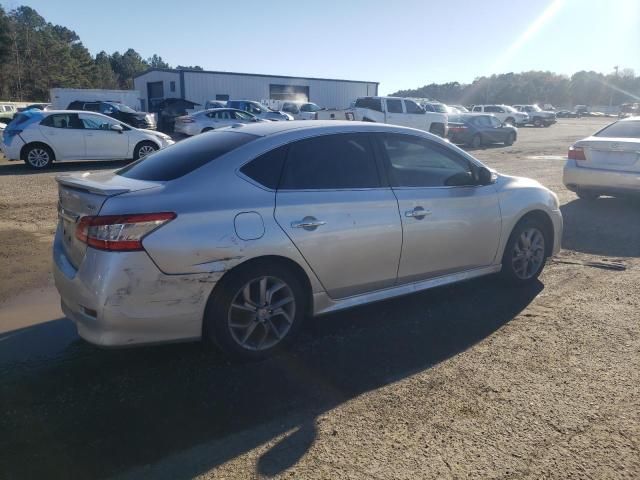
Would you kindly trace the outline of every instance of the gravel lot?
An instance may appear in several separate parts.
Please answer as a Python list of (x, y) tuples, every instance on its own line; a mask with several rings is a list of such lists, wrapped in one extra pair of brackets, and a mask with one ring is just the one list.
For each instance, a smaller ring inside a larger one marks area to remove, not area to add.
[[(503, 173), (533, 177), (558, 193), (566, 223), (562, 254), (549, 264), (537, 284), (525, 290), (506, 289), (491, 277), (421, 293), (312, 320), (295, 347), (285, 355), (255, 364), (231, 364), (198, 343), (113, 351), (100, 350), (78, 339), (70, 322), (52, 313), (47, 321), (35, 325), (29, 314), (14, 314), (0, 330), (0, 398), (0, 478), (249, 478), (405, 479), (428, 478), (640, 478), (640, 452), (640, 201), (604, 198), (592, 203), (579, 200), (562, 186), (561, 173), (567, 146), (611, 121), (607, 119), (566, 119), (547, 129), (522, 128), (515, 146), (478, 149), (475, 155)], [(77, 164), (34, 175), (21, 165), (0, 161), (0, 267), (0, 311), (51, 293), (50, 247), (56, 219), (54, 174), (66, 170), (113, 168), (113, 164)], [(626, 266), (623, 271), (604, 268), (614, 260)]]

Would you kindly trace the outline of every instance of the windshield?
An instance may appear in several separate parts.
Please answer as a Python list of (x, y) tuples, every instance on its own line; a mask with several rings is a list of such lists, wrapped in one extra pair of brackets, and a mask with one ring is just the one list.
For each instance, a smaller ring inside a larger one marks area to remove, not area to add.
[(611, 124), (598, 132), (593, 136), (599, 137), (622, 138), (631, 138), (640, 139), (640, 121), (622, 121)]
[(430, 104), (426, 104), (431, 106), (435, 112), (442, 113), (448, 113), (448, 111), (446, 105), (439, 103), (428, 103)]
[(300, 108), (301, 111), (308, 112), (315, 112), (321, 110), (321, 108), (317, 105), (313, 103), (306, 103), (308, 104), (303, 104)]
[(537, 105), (533, 105), (525, 107), (527, 111), (539, 112), (543, 110)]
[(504, 106), (505, 110), (508, 112), (513, 113), (517, 113), (518, 111), (514, 108), (510, 106)]

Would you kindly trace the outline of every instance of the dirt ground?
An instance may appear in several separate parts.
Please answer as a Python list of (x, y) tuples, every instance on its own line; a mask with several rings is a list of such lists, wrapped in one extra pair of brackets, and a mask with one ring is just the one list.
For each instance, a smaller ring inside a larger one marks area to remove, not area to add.
[[(491, 277), (446, 287), (311, 320), (296, 346), (288, 353), (260, 363), (232, 364), (199, 343), (112, 351), (100, 350), (79, 340), (70, 322), (53, 314), (48, 320), (26, 328), (0, 328), (0, 388), (0, 478), (323, 478), (330, 479), (507, 478), (640, 478), (640, 205), (638, 201), (604, 198), (594, 202), (580, 201), (562, 186), (561, 173), (568, 145), (612, 120), (566, 119), (547, 129), (521, 128), (516, 145), (479, 149), (473, 154), (502, 173), (533, 177), (559, 194), (565, 221), (562, 254), (550, 262), (537, 284), (522, 290), (506, 289)], [(110, 164), (78, 164), (35, 175), (19, 165), (0, 160), (0, 303), (0, 313), (31, 295), (51, 295), (50, 247), (56, 220), (55, 172), (114, 167)], [(9, 321), (27, 326), (35, 322), (16, 313)], [(614, 261), (626, 267), (622, 271), (605, 268)]]

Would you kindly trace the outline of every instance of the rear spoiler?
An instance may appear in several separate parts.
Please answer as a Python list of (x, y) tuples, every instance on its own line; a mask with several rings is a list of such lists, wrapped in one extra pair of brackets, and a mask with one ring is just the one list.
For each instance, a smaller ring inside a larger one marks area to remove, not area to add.
[(112, 196), (130, 192), (130, 188), (110, 186), (102, 182), (97, 182), (70, 174), (64, 174), (62, 175), (57, 175), (55, 179), (61, 185), (75, 189), (83, 190), (95, 194), (107, 196)]

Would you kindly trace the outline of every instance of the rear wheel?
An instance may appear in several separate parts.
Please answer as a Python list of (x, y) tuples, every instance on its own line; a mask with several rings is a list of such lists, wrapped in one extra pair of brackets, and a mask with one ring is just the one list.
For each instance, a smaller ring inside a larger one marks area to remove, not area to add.
[(512, 284), (523, 284), (535, 280), (543, 270), (546, 260), (547, 243), (549, 242), (545, 227), (541, 222), (533, 218), (528, 218), (519, 222), (512, 232), (503, 255), (501, 275)]
[(306, 309), (306, 296), (300, 281), (290, 269), (276, 262), (257, 262), (246, 267), (241, 266), (228, 274), (216, 288), (210, 298), (205, 311), (204, 324), (204, 336), (226, 353), (237, 358), (248, 359), (255, 359), (267, 357), (290, 342), (301, 327)]
[(482, 138), (480, 134), (475, 134), (472, 138), (469, 143), (469, 146), (473, 148), (480, 148), (482, 145)]
[(543, 124), (542, 120), (539, 118), (535, 118), (533, 121), (533, 125), (536, 127), (541, 127)]
[(54, 158), (53, 151), (48, 146), (41, 144), (36, 144), (29, 147), (25, 152), (24, 161), (29, 168), (38, 170), (47, 168), (52, 165)]
[(146, 141), (147, 142), (142, 142), (136, 146), (134, 153), (134, 161), (145, 157), (153, 153), (158, 150), (158, 146), (152, 142)]

